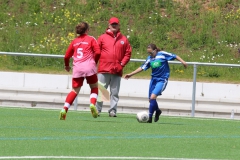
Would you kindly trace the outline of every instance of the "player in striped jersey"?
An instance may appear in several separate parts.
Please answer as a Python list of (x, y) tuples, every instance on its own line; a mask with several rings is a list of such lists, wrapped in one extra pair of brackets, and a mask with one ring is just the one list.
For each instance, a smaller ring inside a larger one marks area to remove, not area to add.
[(187, 63), (181, 58), (175, 54), (164, 51), (159, 50), (155, 44), (149, 44), (147, 48), (147, 52), (149, 55), (146, 60), (141, 66), (131, 73), (125, 75), (123, 78), (128, 79), (132, 76), (144, 70), (146, 70), (150, 68), (152, 69), (150, 85), (149, 86), (149, 96), (148, 96), (150, 104), (149, 107), (149, 118), (148, 123), (152, 123), (152, 117), (155, 111), (155, 115), (154, 122), (157, 122), (159, 119), (160, 114), (161, 116), (162, 111), (159, 109), (158, 104), (156, 100), (157, 96), (162, 95), (162, 93), (165, 89), (167, 85), (169, 76), (170, 74), (170, 70), (169, 66), (168, 61), (177, 59), (179, 61), (183, 64), (186, 69), (187, 67)]

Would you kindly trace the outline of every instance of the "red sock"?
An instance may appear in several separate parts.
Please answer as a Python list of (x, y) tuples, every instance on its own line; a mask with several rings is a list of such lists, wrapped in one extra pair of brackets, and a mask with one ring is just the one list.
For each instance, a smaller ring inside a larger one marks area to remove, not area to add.
[(68, 106), (64, 106), (64, 108), (66, 111), (67, 112), (69, 107), (71, 106), (77, 95), (74, 91), (71, 91), (67, 96), (65, 101), (65, 105), (67, 103), (70, 105)]
[(91, 90), (90, 99), (90, 103), (95, 105), (97, 100), (98, 92), (98, 88), (96, 87), (97, 88), (92, 88)]
[(68, 107), (63, 107), (63, 109), (65, 109), (66, 113), (68, 111)]

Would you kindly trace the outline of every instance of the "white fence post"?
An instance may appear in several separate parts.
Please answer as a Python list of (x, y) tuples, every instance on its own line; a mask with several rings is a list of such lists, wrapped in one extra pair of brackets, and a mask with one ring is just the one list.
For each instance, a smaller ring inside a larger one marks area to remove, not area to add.
[(195, 104), (196, 90), (196, 83), (197, 69), (197, 64), (194, 64), (193, 66), (194, 70), (193, 75), (193, 82), (192, 97), (192, 104), (191, 117), (194, 117), (195, 115)]
[(78, 95), (77, 95), (73, 103), (74, 103), (74, 110), (77, 110), (78, 102)]

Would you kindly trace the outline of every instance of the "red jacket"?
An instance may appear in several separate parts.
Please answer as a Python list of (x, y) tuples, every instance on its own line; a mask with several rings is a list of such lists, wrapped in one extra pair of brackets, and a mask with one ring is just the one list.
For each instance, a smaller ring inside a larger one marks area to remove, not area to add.
[(123, 35), (122, 35), (120, 31), (118, 32), (116, 37), (114, 37), (114, 35), (108, 28), (105, 33), (101, 35), (98, 39), (98, 43), (100, 47), (101, 52), (100, 54), (100, 58), (98, 57), (94, 58), (97, 59), (94, 61), (99, 61), (98, 69), (98, 73), (105, 73), (116, 74), (120, 76), (122, 76), (122, 70), (125, 65), (129, 62), (131, 55), (132, 50), (129, 42), (127, 38)]

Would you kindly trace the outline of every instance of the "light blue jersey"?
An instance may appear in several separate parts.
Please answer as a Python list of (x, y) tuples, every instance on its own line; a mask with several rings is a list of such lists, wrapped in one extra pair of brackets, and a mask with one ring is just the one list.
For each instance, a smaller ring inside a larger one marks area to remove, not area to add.
[(170, 69), (168, 63), (168, 61), (177, 59), (176, 58), (176, 55), (174, 54), (163, 51), (159, 51), (156, 55), (155, 57), (148, 56), (145, 62), (141, 66), (142, 69), (145, 70), (149, 69), (150, 67), (152, 68), (152, 72), (151, 77), (152, 75), (151, 81), (149, 87), (149, 99), (152, 93), (156, 95), (161, 95), (164, 90), (166, 87), (170, 73)]

